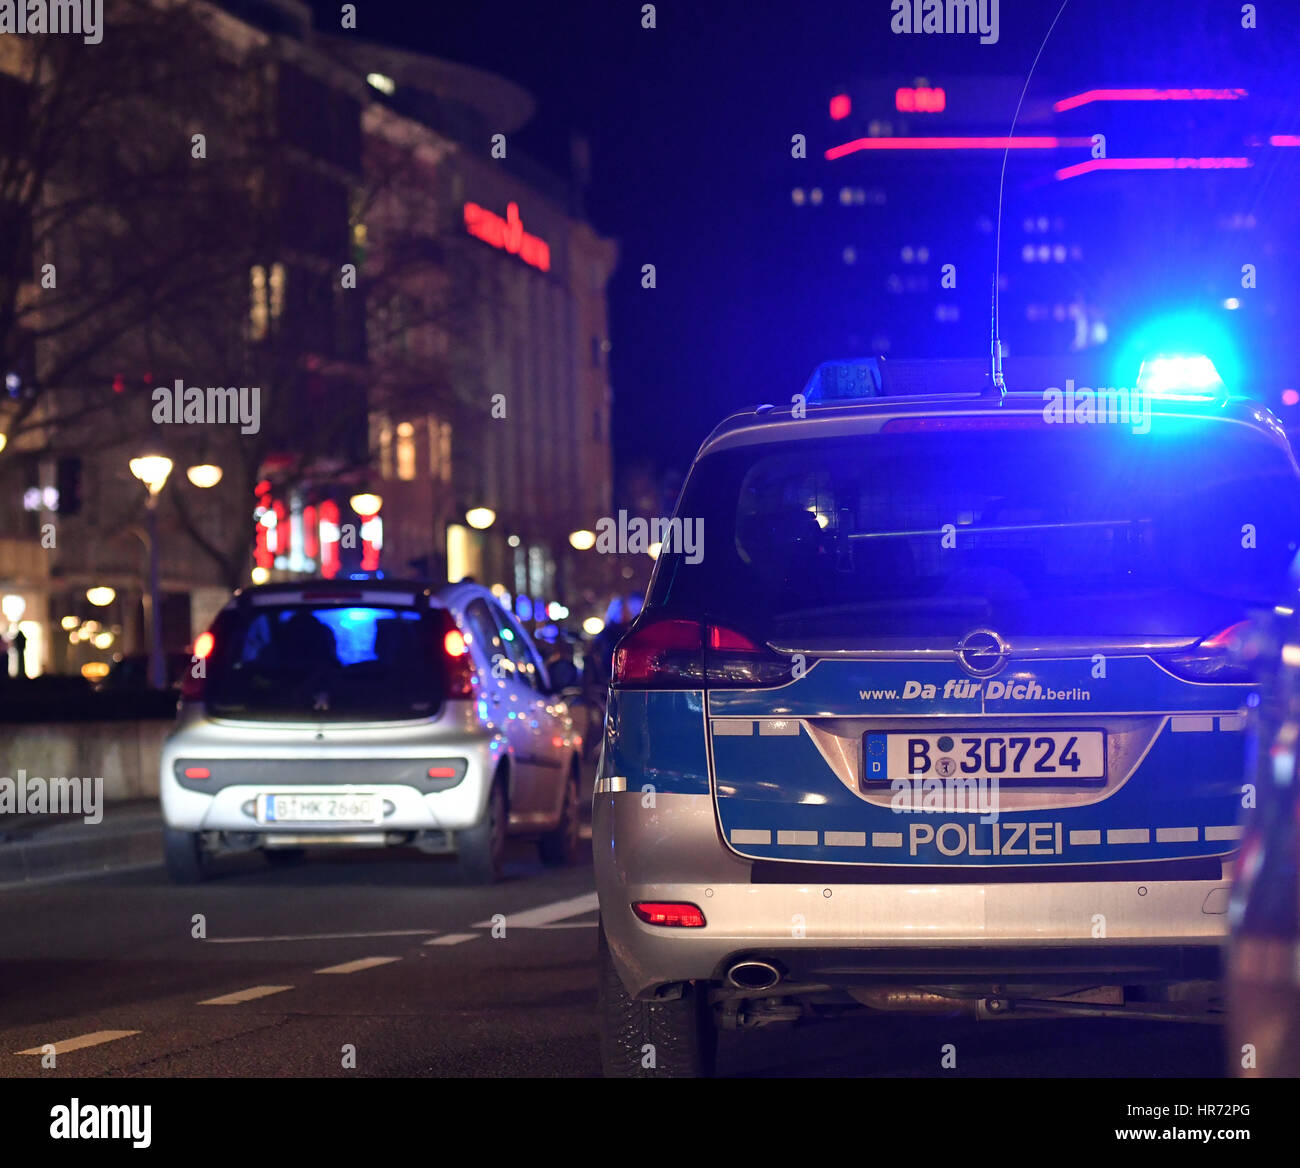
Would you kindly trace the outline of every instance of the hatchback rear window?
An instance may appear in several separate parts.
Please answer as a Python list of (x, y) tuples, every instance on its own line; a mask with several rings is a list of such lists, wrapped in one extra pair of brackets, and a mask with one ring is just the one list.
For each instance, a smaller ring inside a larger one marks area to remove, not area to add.
[(824, 638), (956, 637), (983, 623), (1010, 635), (1210, 635), (1243, 616), (1250, 606), (1277, 601), (1300, 534), (1300, 488), (1288, 453), (1244, 425), (1160, 417), (1148, 435), (1101, 425), (884, 433), (753, 446), (706, 455), (691, 474), (677, 514), (703, 521), (703, 555), (665, 555), (649, 599), (653, 608), (716, 620), (783, 647)]
[(207, 663), (206, 702), (215, 716), (276, 720), (400, 720), (432, 716), (440, 707), (444, 685), (440, 654), (435, 651), (435, 630), (429, 617), (411, 610), (366, 606), (284, 605), (232, 610), (222, 613), (213, 629), (215, 644)]

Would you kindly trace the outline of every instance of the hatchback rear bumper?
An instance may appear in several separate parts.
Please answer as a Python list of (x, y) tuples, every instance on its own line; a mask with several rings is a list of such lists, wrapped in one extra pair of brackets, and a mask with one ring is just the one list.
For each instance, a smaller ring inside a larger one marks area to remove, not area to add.
[[(658, 794), (651, 809), (636, 791), (599, 794), (593, 807), (593, 846), (602, 920), (618, 970), (629, 993), (648, 998), (665, 985), (694, 980), (719, 980), (736, 960), (751, 956), (770, 961), (795, 981), (834, 985), (1080, 982), (1142, 984), (1217, 977), (1218, 947), (1226, 932), (1229, 881), (1221, 869), (1216, 878), (1157, 879), (1145, 871), (1131, 879), (1115, 878), (1115, 866), (1107, 866), (1106, 879), (1079, 879), (1076, 869), (1059, 877), (983, 883), (969, 868), (960, 882), (937, 883), (895, 872), (888, 883), (863, 883), (861, 870), (782, 864), (776, 873), (735, 854), (720, 840), (711, 796)], [(660, 927), (643, 924), (629, 907), (636, 901), (690, 902), (701, 908), (707, 924), (700, 928)]]

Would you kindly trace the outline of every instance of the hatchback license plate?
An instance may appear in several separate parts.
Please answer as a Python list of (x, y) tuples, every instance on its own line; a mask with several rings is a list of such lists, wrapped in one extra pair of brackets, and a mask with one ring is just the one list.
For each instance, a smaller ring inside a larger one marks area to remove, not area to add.
[(972, 733), (867, 733), (864, 743), (864, 780), (869, 783), (887, 783), (900, 778), (993, 778), (1049, 784), (1096, 781), (1105, 779), (1105, 732), (1080, 730), (1076, 731)]
[(368, 793), (364, 794), (263, 794), (258, 797), (257, 818), (260, 823), (379, 823), (381, 806), (378, 795)]

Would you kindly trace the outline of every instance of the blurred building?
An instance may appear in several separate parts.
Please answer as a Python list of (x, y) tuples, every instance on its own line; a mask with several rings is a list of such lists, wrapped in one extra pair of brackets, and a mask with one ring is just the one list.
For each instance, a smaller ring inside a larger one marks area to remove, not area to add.
[[(601, 563), (584, 562), (567, 537), (610, 511), (608, 333), (604, 291), (617, 253), (583, 221), (578, 187), (523, 159), (509, 139), (533, 115), (533, 99), (507, 80), (425, 56), (367, 46), (349, 33), (314, 29), (308, 9), (294, 0), (195, 1), (204, 40), (190, 47), (192, 100), (146, 91), (104, 111), (122, 122), (102, 143), (183, 144), (205, 130), (213, 185), (190, 187), (190, 171), (168, 186), (181, 245), (192, 228), (195, 300), (121, 329), (80, 367), (62, 363), (67, 339), (35, 340), (6, 378), (0, 432), (15, 435), (0, 456), (0, 637), (23, 628), (28, 672), (103, 672), (114, 659), (147, 651), (147, 494), (128, 468), (136, 455), (161, 452), (174, 463), (157, 503), (165, 648), (181, 652), (235, 586), (257, 580), (368, 572), (456, 579), (470, 574), (518, 598), (517, 611), (594, 604)], [(179, 377), (187, 385), (261, 385), (262, 421), (256, 435), (228, 426), (152, 422), (151, 392)], [(56, 250), (66, 273), (105, 264), (99, 235), (81, 229), (34, 243), (18, 268), (31, 299), (45, 254)], [(33, 108), (19, 38), (0, 38), (0, 101), (9, 109)], [(110, 160), (77, 150), (52, 182), (95, 203), (97, 182)], [(126, 38), (107, 36), (93, 51), (111, 75), (133, 67), (108, 55)], [(150, 220), (147, 208), (105, 206), (108, 233), (124, 212)], [(201, 488), (189, 469), (219, 466), (220, 481)], [(506, 134), (506, 158), (492, 157), (492, 134)], [(91, 304), (87, 319), (109, 316), (107, 306)], [(199, 83), (207, 69), (225, 85)]]

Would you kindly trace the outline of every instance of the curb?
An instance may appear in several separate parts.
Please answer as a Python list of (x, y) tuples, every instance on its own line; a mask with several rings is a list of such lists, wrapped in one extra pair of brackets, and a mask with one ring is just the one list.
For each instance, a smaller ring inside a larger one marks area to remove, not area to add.
[(162, 816), (137, 818), (128, 825), (95, 830), (86, 825), (75, 831), (53, 828), (33, 833), (32, 837), (0, 843), (0, 886), (15, 886), (73, 876), (107, 873), (126, 868), (149, 866), (162, 863)]

